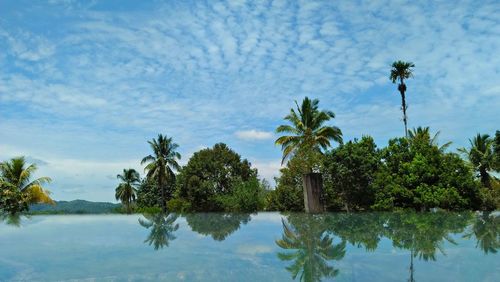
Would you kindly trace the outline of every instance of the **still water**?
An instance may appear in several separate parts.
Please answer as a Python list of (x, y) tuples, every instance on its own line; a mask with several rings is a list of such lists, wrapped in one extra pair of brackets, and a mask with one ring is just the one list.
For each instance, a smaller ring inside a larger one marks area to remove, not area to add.
[(0, 281), (250, 281), (482, 281), (500, 281), (500, 257), (497, 253), (500, 248), (500, 213), (379, 213), (310, 215), (269, 213), (247, 214), (132, 215), (75, 215), (33, 216), (29, 218), (4, 218), (0, 226)]

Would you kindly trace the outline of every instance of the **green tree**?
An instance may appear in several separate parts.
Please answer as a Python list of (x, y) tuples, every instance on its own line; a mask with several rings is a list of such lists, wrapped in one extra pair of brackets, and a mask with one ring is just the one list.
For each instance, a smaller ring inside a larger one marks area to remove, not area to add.
[[(330, 141), (335, 141), (342, 144), (342, 132), (337, 126), (326, 126), (323, 124), (336, 116), (332, 111), (321, 111), (318, 109), (319, 99), (312, 100), (305, 96), (300, 107), (296, 101), (296, 110), (292, 108), (289, 113), (284, 119), (290, 122), (292, 125), (281, 125), (276, 130), (277, 133), (287, 133), (292, 135), (285, 135), (278, 138), (275, 143), (282, 146), (283, 155), (282, 164), (290, 157), (301, 151), (308, 153), (321, 153), (321, 149), (325, 150), (331, 146)], [(306, 169), (312, 173), (313, 164), (308, 163)]]
[[(250, 163), (245, 159), (241, 160), (241, 156), (222, 143), (219, 143), (210, 148), (203, 149), (193, 154), (186, 165), (182, 168), (178, 176), (177, 189), (177, 196), (189, 202), (193, 211), (222, 211), (229, 208), (223, 205), (222, 197), (234, 195), (235, 189), (239, 185), (244, 185), (246, 190), (251, 194), (258, 196), (259, 185), (252, 185), (255, 181), (257, 177), (257, 170), (252, 168)], [(240, 184), (244, 182), (248, 182), (245, 184)]]
[(54, 204), (54, 201), (50, 197), (50, 192), (42, 187), (43, 185), (51, 182), (50, 177), (41, 177), (36, 179), (32, 179), (37, 167), (35, 164), (27, 164), (24, 157), (17, 157), (10, 160), (0, 163), (0, 177), (2, 181), (13, 186), (25, 196), (28, 204), (43, 203)]
[(393, 83), (397, 83), (399, 79), (398, 88), (399, 93), (400, 91), (402, 102), (403, 120), (405, 128), (405, 136), (408, 136), (407, 121), (407, 116), (406, 112), (407, 108), (406, 99), (406, 91), (407, 87), (404, 81), (409, 78), (413, 76), (412, 69), (416, 66), (410, 62), (406, 62), (398, 60), (398, 61), (393, 62), (392, 67), (390, 74), (390, 78)]
[(325, 177), (326, 202), (329, 209), (338, 209), (341, 204), (346, 211), (357, 210), (367, 210), (374, 203), (375, 193), (371, 186), (377, 172), (381, 164), (379, 153), (373, 140), (371, 137), (363, 136), (360, 141), (356, 140), (345, 143), (327, 153), (324, 163)]
[(336, 246), (333, 242), (333, 237), (326, 233), (324, 218), (322, 216), (301, 214), (295, 215), (293, 214), (288, 217), (287, 223), (282, 219), (283, 229), (283, 233), (282, 238), (276, 241), (276, 244), (286, 251), (278, 253), (278, 259), (285, 261), (294, 261), (291, 265), (286, 268), (292, 275), (292, 279), (296, 279), (299, 274), (300, 281), (321, 281), (322, 278), (332, 278), (338, 275), (339, 270), (328, 264), (331, 260), (341, 260), (345, 255), (345, 248), (346, 244), (344, 240)]
[(175, 182), (175, 177), (174, 170), (181, 170), (177, 160), (181, 160), (181, 155), (176, 151), (179, 146), (173, 142), (172, 138), (159, 134), (157, 138), (150, 141), (148, 141), (153, 152), (153, 155), (148, 155), (142, 159), (141, 164), (147, 164), (144, 171), (147, 171), (147, 177), (156, 180), (157, 184), (161, 191), (161, 206), (164, 212), (166, 209), (166, 203), (169, 198), (171, 198), (171, 191), (166, 191), (168, 182)]
[(136, 170), (132, 169), (124, 169), (122, 174), (118, 174), (117, 177), (121, 182), (118, 186), (115, 191), (115, 199), (120, 200), (125, 207), (128, 213), (132, 212), (131, 211), (131, 205), (136, 199), (137, 192), (137, 188), (140, 182), (140, 175)]
[(464, 154), (475, 169), (479, 174), (480, 179), (483, 186), (491, 188), (491, 177), (489, 173), (494, 167), (494, 140), (490, 138), (489, 134), (480, 134), (478, 133), (473, 139), (469, 139), (470, 145), (469, 149), (464, 148), (460, 148), (459, 151)]
[(494, 170), (496, 171), (500, 171), (500, 132), (498, 129), (495, 134), (494, 142), (493, 146), (494, 150), (494, 156), (495, 154), (494, 161)]
[(432, 146), (437, 146), (443, 153), (452, 143), (453, 142), (448, 142), (440, 146), (439, 145), (437, 141), (440, 131), (439, 131), (431, 138), (430, 128), (428, 127), (422, 127), (418, 127), (408, 131), (408, 138), (412, 141), (418, 141), (422, 142), (427, 143)]
[(294, 156), (287, 162), (286, 166), (280, 169), (280, 177), (275, 178), (276, 186), (274, 190), (270, 191), (267, 197), (267, 210), (280, 211), (294, 211), (299, 212), (304, 210), (303, 178), (303, 162), (298, 156)]
[(170, 242), (176, 239), (176, 236), (173, 234), (179, 229), (179, 224), (175, 223), (178, 217), (178, 216), (174, 214), (164, 213), (158, 213), (154, 214), (143, 214), (145, 219), (138, 219), (140, 225), (151, 230), (147, 238), (147, 239), (143, 242), (153, 246), (155, 250), (161, 249), (165, 247), (168, 247)]
[(28, 206), (27, 198), (18, 188), (11, 184), (0, 180), (0, 215), (6, 213), (4, 214), (14, 215), (29, 209), (29, 204)]
[(405, 138), (397, 138), (389, 141), (389, 146), (381, 150), (382, 166), (376, 174), (373, 184), (375, 191), (375, 204), (371, 207), (375, 209), (388, 210), (400, 208), (411, 208), (419, 210), (425, 210), (436, 207), (452, 210), (469, 209), (478, 209), (480, 204), (479, 189), (469, 168), (457, 154), (442, 152), (436, 145), (432, 145), (425, 140), (418, 139), (412, 140)]

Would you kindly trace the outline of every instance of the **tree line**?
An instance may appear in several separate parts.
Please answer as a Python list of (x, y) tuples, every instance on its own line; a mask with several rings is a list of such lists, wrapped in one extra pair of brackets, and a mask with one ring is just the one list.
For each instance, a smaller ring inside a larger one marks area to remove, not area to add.
[[(405, 81), (413, 76), (414, 63), (397, 61), (392, 64), (390, 80), (398, 85), (401, 98), (405, 136), (391, 139), (385, 147), (378, 148), (371, 136), (365, 136), (344, 143), (341, 128), (326, 124), (335, 118), (333, 111), (319, 110), (319, 100), (306, 97), (283, 119), (289, 123), (276, 128), (276, 134), (282, 134), (275, 142), (283, 150), (282, 167), (274, 190), (266, 180), (259, 180), (257, 169), (252, 167), (250, 162), (223, 143), (195, 152), (185, 166), (180, 166), (179, 146), (172, 138), (161, 134), (149, 141), (151, 153), (143, 158), (140, 163), (145, 166), (146, 177), (141, 179), (139, 172), (130, 168), (117, 175), (119, 183), (115, 190), (116, 199), (121, 201), (126, 212), (153, 210), (186, 212), (191, 211), (242, 211), (249, 212), (262, 210), (301, 211), (311, 209), (325, 211), (355, 211), (404, 209), (425, 210), (436, 208), (451, 210), (491, 210), (500, 208), (500, 181), (494, 174), (500, 172), (500, 131), (496, 131), (495, 135), (478, 134), (471, 139), (469, 148), (460, 148), (457, 153), (446, 151), (450, 143), (438, 144), (439, 131), (433, 135), (428, 127), (419, 127), (408, 130), (407, 101), (407, 87)], [(27, 164), (23, 156), (0, 163), (0, 211), (11, 213), (26, 211), (32, 203), (53, 203), (48, 190), (42, 186), (52, 180), (47, 177), (31, 179), (37, 168), (35, 164)], [(315, 207), (307, 206), (314, 202), (322, 204)], [(332, 149), (333, 142), (339, 145)]]

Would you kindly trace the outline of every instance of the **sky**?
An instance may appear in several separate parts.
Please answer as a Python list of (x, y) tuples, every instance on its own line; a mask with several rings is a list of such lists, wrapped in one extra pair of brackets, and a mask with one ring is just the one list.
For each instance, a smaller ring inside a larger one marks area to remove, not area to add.
[(224, 142), (258, 168), (260, 177), (270, 180), (280, 172), (281, 148), (274, 145), (276, 127), (281, 124), (296, 100), (300, 102), (305, 96), (320, 99), (320, 108), (335, 111), (336, 117), (329, 124), (340, 127), (346, 140), (371, 134), (379, 146), (384, 146), (390, 138), (404, 135), (399, 93), (389, 77), (391, 63), (397, 59), (415, 63), (414, 77), (407, 81), (408, 127), (429, 126), (433, 132), (440, 131), (440, 142), (453, 141), (451, 150), (468, 145), (468, 139), (479, 132), (493, 134), (500, 126), (500, 1), (482, 1), (216, 1), (88, 1), (54, 0), (48, 1), (0, 0), (0, 160), (22, 155), (39, 167), (37, 176), (51, 176), (53, 182), (47, 186), (56, 200), (83, 199), (97, 201), (114, 201), (114, 190), (118, 183), (115, 176), (125, 168), (134, 168), (144, 175), (140, 160), (151, 152), (147, 142), (162, 132), (179, 144), (183, 164), (198, 150)]

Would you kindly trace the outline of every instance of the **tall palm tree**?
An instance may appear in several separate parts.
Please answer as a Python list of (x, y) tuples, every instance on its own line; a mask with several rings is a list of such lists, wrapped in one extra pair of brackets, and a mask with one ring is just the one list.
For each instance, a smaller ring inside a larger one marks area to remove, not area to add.
[(50, 197), (50, 192), (42, 187), (43, 185), (51, 182), (51, 178), (47, 177), (42, 177), (32, 180), (34, 174), (38, 167), (34, 164), (27, 165), (24, 157), (15, 157), (8, 161), (0, 163), (0, 178), (5, 182), (14, 186), (26, 196), (29, 204), (38, 203), (43, 203), (54, 204), (54, 201)]
[(165, 186), (168, 181), (174, 181), (175, 177), (174, 170), (179, 170), (180, 166), (177, 161), (181, 159), (181, 155), (176, 151), (179, 146), (173, 142), (172, 138), (159, 134), (157, 138), (150, 141), (148, 141), (153, 151), (153, 155), (148, 155), (142, 159), (141, 164), (147, 164), (144, 171), (147, 171), (147, 177), (156, 180), (161, 192), (161, 204), (163, 211), (166, 211), (166, 204), (167, 198)]
[(281, 252), (277, 254), (279, 259), (285, 261), (293, 261), (294, 263), (286, 268), (292, 274), (292, 278), (296, 279), (300, 272), (300, 281), (321, 281), (323, 277), (328, 278), (334, 278), (340, 271), (327, 263), (332, 260), (341, 260), (345, 255), (346, 242), (343, 240), (338, 245), (333, 244), (333, 237), (327, 234), (324, 219), (321, 217), (301, 214), (303, 215), (293, 215), (289, 216), (288, 223), (282, 220), (283, 228), (283, 232), (282, 239), (277, 240), (276, 244), (281, 248), (289, 252)]
[(342, 143), (342, 132), (337, 126), (326, 126), (323, 124), (336, 116), (332, 111), (318, 110), (319, 99), (312, 99), (305, 97), (300, 108), (296, 100), (296, 110), (292, 108), (289, 113), (284, 119), (289, 121), (292, 125), (280, 125), (276, 130), (277, 133), (288, 133), (293, 134), (279, 137), (275, 142), (277, 145), (281, 145), (283, 153), (282, 164), (289, 158), (301, 150), (311, 150), (321, 152), (321, 149), (325, 150), (331, 146), (330, 140)]
[(143, 214), (146, 220), (140, 219), (138, 220), (140, 225), (148, 229), (151, 228), (150, 233), (144, 243), (148, 243), (151, 247), (153, 244), (155, 251), (164, 247), (168, 247), (170, 242), (171, 241), (176, 239), (174, 232), (178, 230), (180, 225), (175, 223), (178, 217), (176, 214), (161, 213), (155, 214)]
[(488, 134), (480, 134), (478, 133), (473, 139), (469, 139), (470, 147), (469, 149), (464, 148), (460, 148), (459, 151), (464, 154), (479, 173), (479, 175), (482, 184), (486, 187), (491, 187), (491, 184), (489, 172), (492, 168), (494, 160), (493, 141)]
[(437, 141), (440, 131), (436, 132), (432, 138), (430, 132), (430, 127), (420, 127), (420, 126), (416, 128), (408, 130), (408, 138), (411, 140), (421, 140), (427, 142), (429, 145), (438, 147), (440, 151), (444, 152), (452, 143), (453, 142), (448, 142), (440, 146), (439, 145)]
[(118, 174), (117, 177), (121, 182), (118, 186), (115, 191), (115, 195), (116, 199), (121, 201), (125, 206), (128, 213), (132, 212), (131, 211), (131, 203), (136, 200), (137, 190), (140, 183), (140, 176), (138, 172), (134, 169), (124, 169), (122, 174)]
[(408, 137), (407, 120), (407, 116), (406, 111), (407, 109), (405, 93), (406, 93), (406, 85), (403, 81), (413, 76), (412, 69), (415, 65), (410, 62), (406, 62), (398, 60), (398, 61), (393, 62), (392, 67), (390, 74), (390, 78), (393, 83), (396, 83), (399, 79), (398, 90), (401, 94), (402, 102), (403, 120), (405, 128), (405, 136)]

